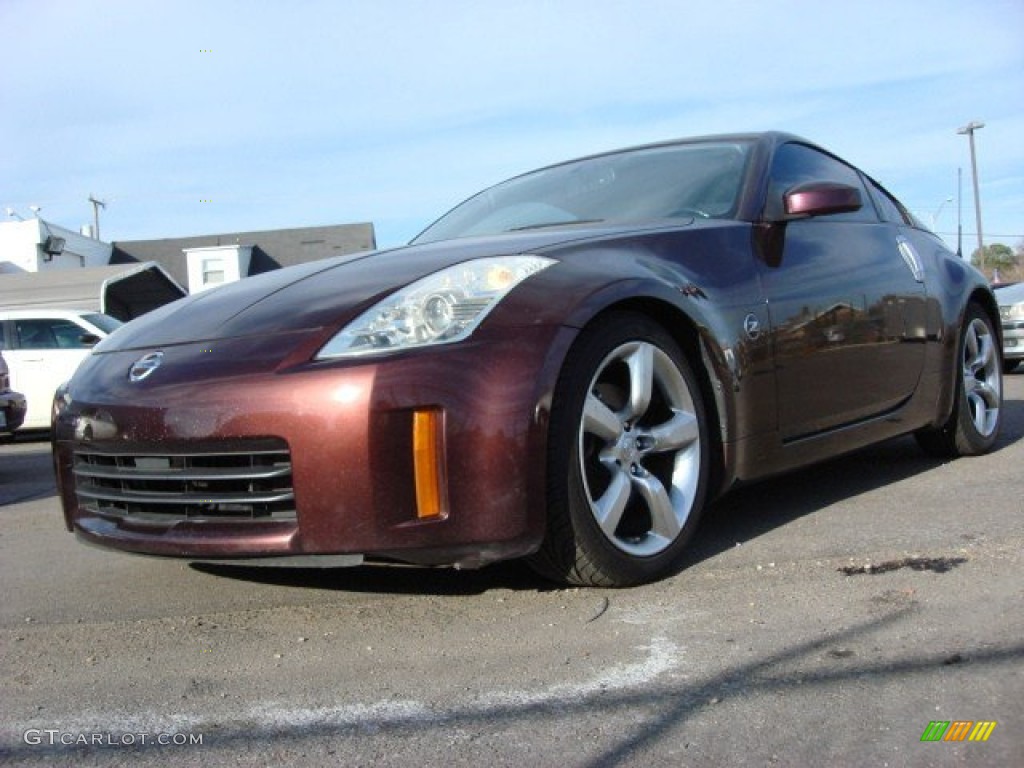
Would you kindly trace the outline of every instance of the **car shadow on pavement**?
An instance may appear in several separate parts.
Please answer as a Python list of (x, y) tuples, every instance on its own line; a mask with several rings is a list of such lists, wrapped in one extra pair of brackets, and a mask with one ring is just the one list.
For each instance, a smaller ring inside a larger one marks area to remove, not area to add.
[[(795, 472), (734, 490), (711, 505), (691, 542), (680, 571), (829, 506), (936, 469), (946, 462), (926, 455), (911, 437), (901, 437)], [(191, 568), (213, 576), (274, 585), (380, 594), (474, 595), (497, 589), (517, 591), (551, 591), (563, 588), (533, 573), (523, 560), (497, 563), (475, 571), (382, 564), (368, 564), (352, 568), (295, 568), (193, 563)], [(995, 453), (1024, 439), (1024, 400), (1004, 400), (1004, 423)]]
[(0, 508), (25, 502), (29, 502), (51, 497), (56, 497), (57, 493), (52, 463), (49, 436), (48, 432), (33, 431), (5, 437), (0, 443), (2, 454), (0, 461)]
[(551, 591), (561, 587), (537, 575), (522, 561), (508, 561), (494, 564), (478, 570), (459, 570), (447, 567), (433, 568), (384, 563), (372, 563), (350, 568), (307, 568), (261, 567), (225, 564), (191, 563), (190, 567), (203, 573), (228, 578), (273, 585), (345, 591), (355, 593), (433, 595), (440, 596), (466, 596), (482, 594), (495, 589), (519, 591)]
[(722, 553), (832, 505), (903, 481), (941, 466), (943, 461), (926, 455), (918, 447), (912, 437), (904, 437), (864, 449), (846, 456), (767, 480), (740, 487), (725, 495), (710, 506), (684, 560), (683, 569)]
[[(950, 460), (932, 457), (922, 451), (912, 436), (904, 436), (862, 449), (850, 454), (768, 480), (735, 489), (712, 504), (691, 544), (688, 557), (684, 558), (683, 569), (831, 505), (905, 480), (940, 467)], [(1004, 400), (1003, 426), (991, 455), (1002, 451), (1024, 439), (1024, 400)], [(985, 461), (984, 457), (962, 459), (958, 461)]]

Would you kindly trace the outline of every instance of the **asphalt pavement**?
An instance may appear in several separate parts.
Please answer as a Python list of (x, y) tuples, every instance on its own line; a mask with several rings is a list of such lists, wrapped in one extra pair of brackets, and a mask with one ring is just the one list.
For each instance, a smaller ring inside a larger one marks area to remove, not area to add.
[(1006, 377), (1005, 425), (996, 450), (986, 457), (945, 462), (925, 457), (911, 438), (901, 438), (816, 467), (736, 491), (714, 505), (692, 546), (687, 568), (666, 581), (628, 590), (556, 589), (515, 562), (473, 571), (373, 566), (336, 570), (215, 567), (123, 555), (86, 547), (63, 529), (45, 440), (21, 440), (0, 449), (0, 763), (23, 765), (654, 766), (900, 766), (1019, 765), (1024, 752), (1024, 582), (1021, 575), (1024, 527), (1024, 372)]

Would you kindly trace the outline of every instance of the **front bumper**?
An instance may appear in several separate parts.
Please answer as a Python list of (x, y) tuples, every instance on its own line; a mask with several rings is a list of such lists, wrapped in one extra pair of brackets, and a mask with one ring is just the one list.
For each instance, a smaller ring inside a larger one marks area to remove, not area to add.
[[(326, 555), (351, 555), (470, 567), (535, 551), (543, 534), (547, 414), (558, 368), (574, 332), (548, 326), (524, 328), (511, 340), (484, 339), (363, 362), (261, 366), (250, 362), (246, 346), (225, 341), (219, 349), (197, 344), (165, 349), (164, 368), (137, 385), (128, 383), (127, 370), (143, 355), (139, 350), (94, 355), (85, 362), (58, 403), (54, 447), (59, 491), (68, 528), (90, 543), (134, 553), (208, 560)], [(436, 454), (422, 464), (418, 414), (429, 414)], [(427, 512), (420, 484), (425, 466), (437, 483)]]
[(0, 433), (12, 433), (22, 425), (27, 411), (27, 405), (25, 397), (21, 394), (10, 390), (0, 392)]

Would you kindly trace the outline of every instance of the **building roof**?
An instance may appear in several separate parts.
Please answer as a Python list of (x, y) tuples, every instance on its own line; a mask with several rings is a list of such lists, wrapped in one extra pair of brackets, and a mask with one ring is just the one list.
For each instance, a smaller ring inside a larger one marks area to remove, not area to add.
[(135, 265), (118, 265), (69, 269), (60, 269), (5, 275), (0, 282), (0, 307), (7, 310), (29, 309), (39, 307), (86, 310), (105, 313), (124, 321), (128, 321), (162, 305), (185, 296), (187, 292), (158, 265), (152, 262)]
[(158, 263), (180, 284), (187, 285), (188, 277), (185, 249), (230, 245), (254, 246), (248, 274), (252, 275), (288, 266), (375, 248), (375, 235), (372, 223), (354, 223), (352, 224), (260, 231), (236, 232), (154, 240), (121, 241), (113, 242), (112, 264), (150, 261)]

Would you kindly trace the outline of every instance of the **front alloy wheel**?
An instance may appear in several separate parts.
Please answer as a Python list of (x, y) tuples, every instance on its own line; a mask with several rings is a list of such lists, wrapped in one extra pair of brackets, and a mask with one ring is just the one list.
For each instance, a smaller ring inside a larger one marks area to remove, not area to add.
[(692, 395), (679, 368), (664, 350), (647, 341), (631, 341), (617, 347), (602, 361), (588, 389), (578, 434), (577, 459), (591, 515), (611, 544), (628, 555), (647, 556), (663, 553), (678, 537), (690, 513), (700, 477), (701, 463), (700, 431)]
[(624, 587), (659, 577), (674, 568), (702, 509), (709, 464), (706, 418), (697, 381), (680, 349), (662, 328), (643, 315), (613, 314), (584, 331), (566, 362), (553, 405), (550, 461), (548, 538), (533, 562), (543, 574), (573, 583)]

